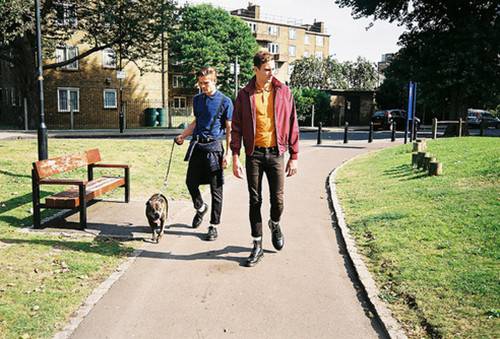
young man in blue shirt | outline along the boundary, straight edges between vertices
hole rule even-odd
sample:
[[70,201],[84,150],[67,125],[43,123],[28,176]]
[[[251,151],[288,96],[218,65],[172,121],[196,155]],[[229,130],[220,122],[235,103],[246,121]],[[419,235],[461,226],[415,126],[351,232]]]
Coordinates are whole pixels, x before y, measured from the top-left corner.
[[[199,227],[209,207],[203,200],[199,188],[203,184],[210,184],[211,202],[212,202],[210,223],[206,240],[213,241],[218,237],[217,227],[219,223],[222,210],[223,190],[223,169],[227,168],[231,158],[228,152],[231,135],[231,123],[233,111],[233,105],[231,100],[216,88],[217,75],[215,69],[211,67],[204,67],[197,74],[198,85],[202,92],[193,98],[193,109],[195,118],[181,134],[176,137],[176,142],[181,145],[187,136],[193,135],[185,160],[189,160],[186,178],[186,184],[190,193],[196,211],[192,224],[193,228]],[[225,136],[226,146],[225,151],[222,143]]]

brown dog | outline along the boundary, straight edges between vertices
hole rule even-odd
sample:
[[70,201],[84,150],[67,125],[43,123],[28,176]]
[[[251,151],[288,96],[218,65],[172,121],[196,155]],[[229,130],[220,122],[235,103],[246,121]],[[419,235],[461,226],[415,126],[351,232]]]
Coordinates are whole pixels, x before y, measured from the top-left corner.
[[152,233],[152,240],[158,243],[160,239],[163,235],[168,213],[168,201],[164,195],[159,193],[151,196],[149,200],[146,203],[146,216],[150,225]]

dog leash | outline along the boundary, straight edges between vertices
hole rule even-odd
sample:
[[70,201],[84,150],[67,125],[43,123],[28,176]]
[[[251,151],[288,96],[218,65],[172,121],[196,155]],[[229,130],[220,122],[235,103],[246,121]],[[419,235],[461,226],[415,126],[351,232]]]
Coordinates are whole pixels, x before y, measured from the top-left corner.
[[171,149],[169,161],[167,171],[164,179],[163,184],[162,190],[160,190],[160,194],[163,189],[166,189],[168,182],[168,178],[171,166],[172,159],[173,157],[173,153],[176,142],[174,139],[172,142],[172,147]]

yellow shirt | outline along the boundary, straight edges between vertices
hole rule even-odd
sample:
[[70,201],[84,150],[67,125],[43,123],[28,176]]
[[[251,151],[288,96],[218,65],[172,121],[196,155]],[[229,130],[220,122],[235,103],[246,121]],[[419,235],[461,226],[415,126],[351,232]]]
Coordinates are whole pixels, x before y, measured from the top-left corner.
[[263,88],[256,88],[255,97],[256,119],[255,146],[262,147],[273,147],[277,145],[276,138],[274,115],[274,89],[271,83]]

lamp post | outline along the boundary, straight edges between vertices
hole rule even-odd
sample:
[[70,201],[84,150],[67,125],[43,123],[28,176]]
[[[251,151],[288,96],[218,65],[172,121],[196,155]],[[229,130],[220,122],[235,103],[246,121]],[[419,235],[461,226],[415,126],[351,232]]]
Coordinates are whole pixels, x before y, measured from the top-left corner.
[[39,94],[39,116],[38,139],[38,160],[44,160],[48,158],[47,128],[45,124],[44,109],[43,77],[42,53],[41,38],[40,6],[40,0],[35,0],[36,33],[37,49],[37,61],[38,67],[37,78]]

